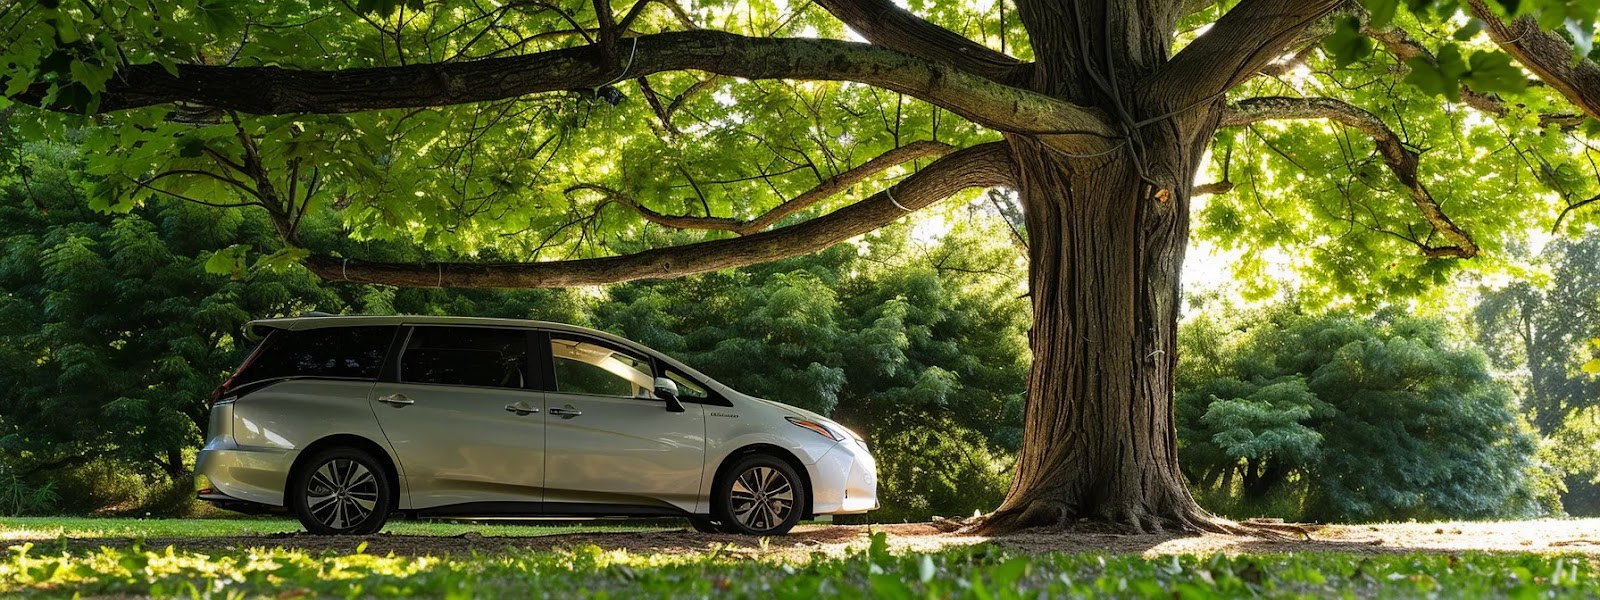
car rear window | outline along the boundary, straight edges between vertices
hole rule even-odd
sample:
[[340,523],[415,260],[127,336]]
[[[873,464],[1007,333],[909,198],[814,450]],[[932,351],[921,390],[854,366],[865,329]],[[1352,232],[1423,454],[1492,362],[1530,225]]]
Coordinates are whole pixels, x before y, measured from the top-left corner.
[[273,330],[263,342],[257,356],[235,377],[231,388],[253,382],[286,377],[316,377],[358,379],[376,379],[397,326],[355,326],[323,328],[298,331]]
[[528,334],[525,330],[467,327],[418,326],[414,328],[400,358],[400,382],[411,383],[495,387],[519,389],[526,387]]

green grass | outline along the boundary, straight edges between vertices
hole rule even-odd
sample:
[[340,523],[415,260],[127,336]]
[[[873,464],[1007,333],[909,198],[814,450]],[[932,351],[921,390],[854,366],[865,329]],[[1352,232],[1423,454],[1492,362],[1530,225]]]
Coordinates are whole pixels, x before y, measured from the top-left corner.
[[569,551],[529,551],[438,557],[405,557],[268,550],[197,553],[129,548],[39,554],[30,543],[12,547],[0,562],[0,596],[142,595],[205,598],[273,597],[381,597],[418,595],[430,597],[664,597],[801,598],[830,597],[926,598],[1143,597],[1154,598],[1289,597],[1596,597],[1600,592],[1593,560],[1577,556],[1465,554],[1460,556],[1429,554],[1366,557],[1340,553],[1144,558],[1077,554],[1026,555],[992,546],[974,546],[930,554],[891,554],[879,537],[868,548],[843,559],[818,555],[798,562],[748,558],[719,550],[693,555],[660,555],[607,551],[591,546]]
[[[301,524],[292,519],[271,517],[226,519],[124,519],[61,517],[17,517],[0,519],[0,543],[10,544],[20,540],[67,538],[192,538],[302,532]],[[396,520],[390,522],[382,531],[398,535],[450,536],[473,532],[486,536],[534,536],[602,531],[640,531],[658,528],[639,524],[597,522],[580,525],[558,524],[542,524],[538,521],[462,522]]]

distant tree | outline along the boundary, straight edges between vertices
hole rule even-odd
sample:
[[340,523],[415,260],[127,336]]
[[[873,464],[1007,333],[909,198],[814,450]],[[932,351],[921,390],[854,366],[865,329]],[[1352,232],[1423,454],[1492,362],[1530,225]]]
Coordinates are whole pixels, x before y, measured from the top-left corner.
[[1600,358],[1600,349],[1591,340],[1600,335],[1600,230],[1579,238],[1553,241],[1538,260],[1549,269],[1549,285],[1542,285],[1520,280],[1500,289],[1485,290],[1474,312],[1479,340],[1499,368],[1517,372],[1523,387],[1522,404],[1531,422],[1546,436],[1553,435],[1575,412],[1600,405],[1600,383],[1583,371],[1584,364]]
[[1600,231],[1591,231],[1579,238],[1553,241],[1534,262],[1548,272],[1546,281],[1518,280],[1498,289],[1484,289],[1473,314],[1479,341],[1508,380],[1515,383],[1523,412],[1545,439],[1545,461],[1563,477],[1563,508],[1574,515],[1600,515],[1600,459],[1593,450],[1600,441],[1600,382],[1585,367],[1600,366],[1600,346],[1591,339],[1600,335]]
[[1340,313],[1317,317],[1281,306],[1235,318],[1202,318],[1185,328],[1181,348],[1195,351],[1181,358],[1177,412],[1185,473],[1202,489],[1238,494],[1258,503],[1275,494],[1296,496],[1304,518],[1323,521],[1522,516],[1540,512],[1549,501],[1532,472],[1538,441],[1518,415],[1510,389],[1490,377],[1485,356],[1453,336],[1444,320],[1412,317],[1391,308],[1371,317]]

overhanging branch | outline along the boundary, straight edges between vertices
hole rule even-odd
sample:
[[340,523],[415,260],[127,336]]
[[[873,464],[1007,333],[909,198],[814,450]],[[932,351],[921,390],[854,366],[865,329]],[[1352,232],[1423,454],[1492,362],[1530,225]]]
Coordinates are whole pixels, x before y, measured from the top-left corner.
[[1243,0],[1225,14],[1207,31],[1180,51],[1145,82],[1142,89],[1149,93],[1167,94],[1175,107],[1183,108],[1215,98],[1252,77],[1294,45],[1305,29],[1342,4],[1344,0]]
[[821,182],[815,187],[749,220],[741,220],[724,217],[673,215],[664,214],[649,208],[630,194],[607,186],[595,184],[577,184],[566,189],[568,193],[581,190],[598,192],[611,201],[630,209],[648,221],[672,228],[728,231],[742,235],[750,235],[764,230],[777,222],[890,168],[918,159],[939,157],[955,150],[951,145],[934,141],[919,141],[890,150],[859,165]]
[[818,4],[869,41],[875,44],[952,66],[960,70],[1000,82],[1015,85],[1026,77],[1032,65],[982,45],[954,32],[929,22],[909,12],[891,0],[816,0]]
[[[1373,29],[1365,20],[1368,16],[1364,10],[1357,14],[1363,19],[1362,34],[1376,41],[1403,66],[1412,59],[1419,59],[1437,66],[1437,59],[1432,52],[1403,29],[1392,25],[1384,30]],[[1480,92],[1462,82],[1460,89],[1462,102],[1481,112],[1498,117],[1504,117],[1511,113],[1505,102],[1497,95]],[[1582,123],[1583,115],[1574,113],[1551,113],[1538,115],[1541,126],[1554,124],[1563,127],[1571,127]]]
[[1004,142],[990,142],[951,153],[884,191],[824,216],[793,225],[738,238],[720,239],[611,257],[537,263],[473,263],[469,262],[383,263],[312,255],[303,264],[325,280],[413,287],[542,288],[608,284],[643,279],[669,278],[749,265],[815,252],[879,228],[907,214],[968,188],[1013,184],[1015,167]]
[[741,235],[755,234],[792,214],[805,210],[885,170],[923,158],[940,158],[956,148],[945,142],[918,141],[893,149],[821,182],[816,186],[748,221],[717,216],[689,216],[685,214],[661,214],[642,204],[632,195],[612,187],[589,184],[567,187],[568,195],[577,190],[588,190],[604,195],[606,199],[632,210],[647,221],[676,229],[721,230]]
[[1560,93],[1591,118],[1600,119],[1600,65],[1589,59],[1574,61],[1574,47],[1558,35],[1541,29],[1535,19],[1530,16],[1519,17],[1508,24],[1497,15],[1481,0],[1470,0],[1469,4],[1473,15],[1485,23],[1489,37],[1547,84]]
[[1398,135],[1378,117],[1370,112],[1340,100],[1324,98],[1259,97],[1243,100],[1231,107],[1222,120],[1222,127],[1242,126],[1263,121],[1322,119],[1333,121],[1362,132],[1373,139],[1387,166],[1408,190],[1412,201],[1435,231],[1454,245],[1437,247],[1420,244],[1423,254],[1430,258],[1471,258],[1479,254],[1480,249],[1470,236],[1449,218],[1418,177],[1418,154],[1405,145]]
[[[176,77],[153,63],[124,67],[107,84],[97,109],[101,113],[182,101],[254,114],[343,113],[385,109],[447,106],[574,89],[590,89],[619,80],[662,72],[694,70],[749,79],[782,79],[856,82],[903,93],[938,105],[986,127],[1016,133],[1086,135],[1085,146],[1098,147],[1114,134],[1097,111],[1016,87],[1009,86],[938,63],[872,45],[835,40],[798,38],[752,38],[712,30],[643,35],[619,43],[632,60],[603,62],[601,49],[593,44],[519,56],[444,63],[325,71],[179,64]],[[49,83],[36,83],[15,100],[40,106],[49,90]]]

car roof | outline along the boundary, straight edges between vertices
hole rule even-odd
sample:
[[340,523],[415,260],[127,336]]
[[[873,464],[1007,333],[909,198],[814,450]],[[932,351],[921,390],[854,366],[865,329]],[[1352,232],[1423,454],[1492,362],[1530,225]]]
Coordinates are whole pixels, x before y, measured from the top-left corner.
[[634,341],[606,332],[585,327],[555,322],[519,319],[475,317],[411,315],[380,316],[376,315],[335,315],[317,312],[311,312],[299,316],[253,320],[244,325],[246,339],[257,341],[264,337],[270,329],[293,331],[335,327],[403,325],[454,325],[529,328],[582,334],[609,341],[664,360],[673,368],[685,372],[707,384],[723,395],[747,396],[672,357]]
[[531,328],[578,333],[598,337],[630,347],[638,347],[636,343],[603,331],[562,323],[532,320],[476,317],[412,315],[336,315],[314,313],[301,316],[252,320],[243,327],[246,337],[253,340],[259,340],[271,329],[294,331],[336,327],[404,325],[453,325]]

